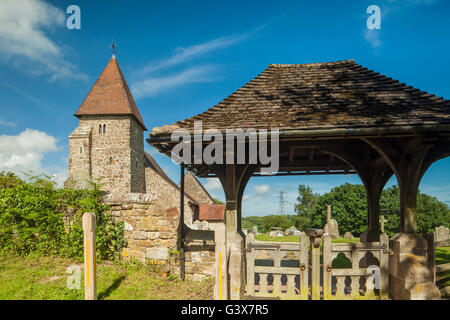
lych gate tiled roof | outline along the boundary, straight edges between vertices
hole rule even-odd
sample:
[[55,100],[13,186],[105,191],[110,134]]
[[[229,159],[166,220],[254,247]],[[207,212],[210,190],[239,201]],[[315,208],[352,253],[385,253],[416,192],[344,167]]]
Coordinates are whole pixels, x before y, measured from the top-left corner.
[[277,128],[281,130],[300,129],[318,129],[408,126],[442,124],[450,124],[450,101],[435,96],[411,87],[363,67],[351,60],[337,62],[289,65],[271,65],[259,75],[217,105],[198,115],[171,125],[153,129],[150,136],[159,136],[169,134],[178,127],[186,128],[192,132],[194,121],[202,120],[203,130],[211,128],[222,130],[230,128],[250,128],[261,129]]
[[76,116],[89,115],[133,115],[145,129],[145,125],[129,89],[125,79],[114,55],[113,56],[89,92],[87,96],[75,114]]

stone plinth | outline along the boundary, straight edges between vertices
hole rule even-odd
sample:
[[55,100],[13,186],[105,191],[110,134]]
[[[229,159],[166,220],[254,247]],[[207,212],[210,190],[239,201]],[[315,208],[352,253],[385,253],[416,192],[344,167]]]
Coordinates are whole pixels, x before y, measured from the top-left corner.
[[398,300],[427,300],[440,299],[440,292],[433,282],[433,273],[429,265],[427,257],[427,241],[421,236],[417,234],[407,233],[396,233],[390,240],[390,247],[393,252],[389,259],[389,295],[391,299]]

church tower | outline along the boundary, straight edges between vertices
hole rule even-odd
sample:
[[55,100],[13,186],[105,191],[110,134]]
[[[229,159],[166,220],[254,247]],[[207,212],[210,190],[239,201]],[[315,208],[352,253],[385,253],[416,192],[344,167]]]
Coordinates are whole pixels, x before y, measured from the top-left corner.
[[114,54],[75,114],[79,121],[79,125],[69,137],[69,177],[64,186],[71,188],[82,188],[88,186],[87,179],[102,184],[101,189],[114,193],[145,193],[145,187],[144,148],[143,135],[147,130],[116,59]]

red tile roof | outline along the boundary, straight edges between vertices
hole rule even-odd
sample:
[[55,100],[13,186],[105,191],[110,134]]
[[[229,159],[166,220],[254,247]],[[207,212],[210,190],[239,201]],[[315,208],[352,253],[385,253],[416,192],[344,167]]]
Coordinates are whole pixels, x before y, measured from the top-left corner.
[[143,126],[144,130],[147,130],[124,77],[114,55],[109,62],[91,89],[81,105],[75,114],[77,117],[85,115],[129,115],[134,116],[139,123]]
[[225,205],[199,205],[199,216],[198,220],[221,221],[224,220],[225,209]]

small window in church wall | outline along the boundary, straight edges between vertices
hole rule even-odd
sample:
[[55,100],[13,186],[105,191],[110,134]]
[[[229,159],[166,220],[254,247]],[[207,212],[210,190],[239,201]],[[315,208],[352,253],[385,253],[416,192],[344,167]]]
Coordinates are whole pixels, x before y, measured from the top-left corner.
[[100,123],[99,128],[99,132],[97,133],[102,134],[102,126]]
[[80,148],[80,154],[84,153],[83,152],[83,148],[81,146]]
[[112,165],[113,160],[111,156],[109,159],[109,165]]
[[103,127],[103,134],[106,134],[106,124],[104,124]]

